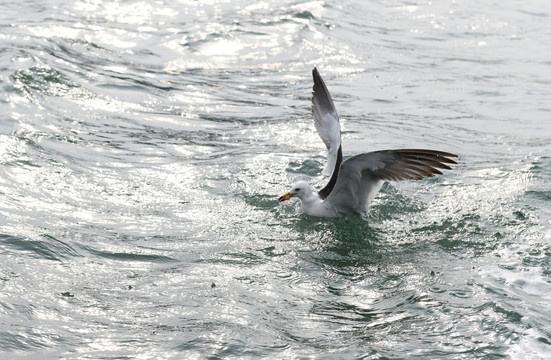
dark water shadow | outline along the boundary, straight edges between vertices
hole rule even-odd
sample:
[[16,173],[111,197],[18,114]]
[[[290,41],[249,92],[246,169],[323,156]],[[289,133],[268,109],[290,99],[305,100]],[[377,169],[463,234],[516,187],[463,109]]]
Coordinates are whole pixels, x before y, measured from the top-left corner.
[[307,261],[314,263],[328,272],[354,278],[377,271],[380,263],[384,260],[385,253],[384,246],[384,235],[380,229],[370,225],[367,217],[359,215],[333,219],[324,219],[314,218],[306,215],[302,215],[293,225],[293,228],[304,236],[304,240],[310,243],[310,249],[301,253]]
[[62,262],[69,259],[82,256],[78,251],[73,248],[70,244],[54,237],[50,235],[44,234],[31,238],[20,237],[4,234],[0,234],[0,242],[4,248],[4,251],[11,252],[20,256],[27,256],[33,258]]

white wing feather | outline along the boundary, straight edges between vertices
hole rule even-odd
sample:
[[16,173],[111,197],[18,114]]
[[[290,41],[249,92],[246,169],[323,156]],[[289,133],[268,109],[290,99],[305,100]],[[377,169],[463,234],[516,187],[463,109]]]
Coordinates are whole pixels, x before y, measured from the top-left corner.
[[327,149],[327,163],[323,172],[324,175],[332,175],[337,159],[338,150],[341,144],[341,132],[339,120],[337,113],[330,94],[316,68],[314,68],[313,73],[314,82],[312,102],[312,110],[315,126],[321,139],[322,139]]

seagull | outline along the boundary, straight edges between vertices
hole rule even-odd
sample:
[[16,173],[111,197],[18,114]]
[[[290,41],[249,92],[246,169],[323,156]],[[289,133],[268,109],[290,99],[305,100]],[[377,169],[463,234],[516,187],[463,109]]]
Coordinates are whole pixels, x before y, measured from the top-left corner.
[[299,181],[292,185],[291,189],[277,200],[280,203],[297,196],[301,201],[301,207],[304,214],[319,217],[336,217],[354,214],[367,214],[370,203],[385,181],[416,180],[443,174],[439,169],[452,170],[447,164],[457,164],[453,159],[458,155],[442,151],[419,149],[404,149],[376,151],[354,155],[343,162],[340,125],[338,116],[330,94],[317,69],[315,67],[312,72],[314,81],[312,103],[312,112],[316,129],[327,149],[327,163],[322,173],[331,176],[325,187],[316,193],[305,181]]

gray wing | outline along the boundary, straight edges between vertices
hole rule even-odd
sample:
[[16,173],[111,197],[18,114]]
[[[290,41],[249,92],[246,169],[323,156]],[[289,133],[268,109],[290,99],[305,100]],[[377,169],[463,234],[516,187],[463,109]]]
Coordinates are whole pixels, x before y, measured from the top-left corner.
[[446,164],[457,164],[450,158],[457,157],[457,155],[445,152],[431,150],[411,149],[389,150],[378,151],[356,155],[342,163],[334,189],[325,201],[327,205],[332,207],[340,214],[355,213],[363,213],[367,212],[369,204],[382,185],[384,181],[413,180],[419,180],[425,177],[430,177],[443,173],[438,169],[452,169]]
[[338,116],[330,94],[324,82],[316,68],[314,68],[312,72],[314,82],[312,98],[312,112],[314,119],[315,126],[327,149],[327,164],[322,174],[329,175],[333,174],[334,170],[339,168],[340,164],[337,164],[338,160],[338,154],[341,143],[340,125]]

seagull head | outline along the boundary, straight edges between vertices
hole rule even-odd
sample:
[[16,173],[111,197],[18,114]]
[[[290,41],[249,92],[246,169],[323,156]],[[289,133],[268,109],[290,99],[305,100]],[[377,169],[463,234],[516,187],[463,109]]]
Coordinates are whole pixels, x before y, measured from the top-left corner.
[[282,202],[290,199],[295,196],[296,196],[301,199],[307,195],[312,193],[312,191],[310,187],[307,183],[303,181],[296,182],[298,183],[293,184],[290,191],[283,195],[278,199],[278,202]]

